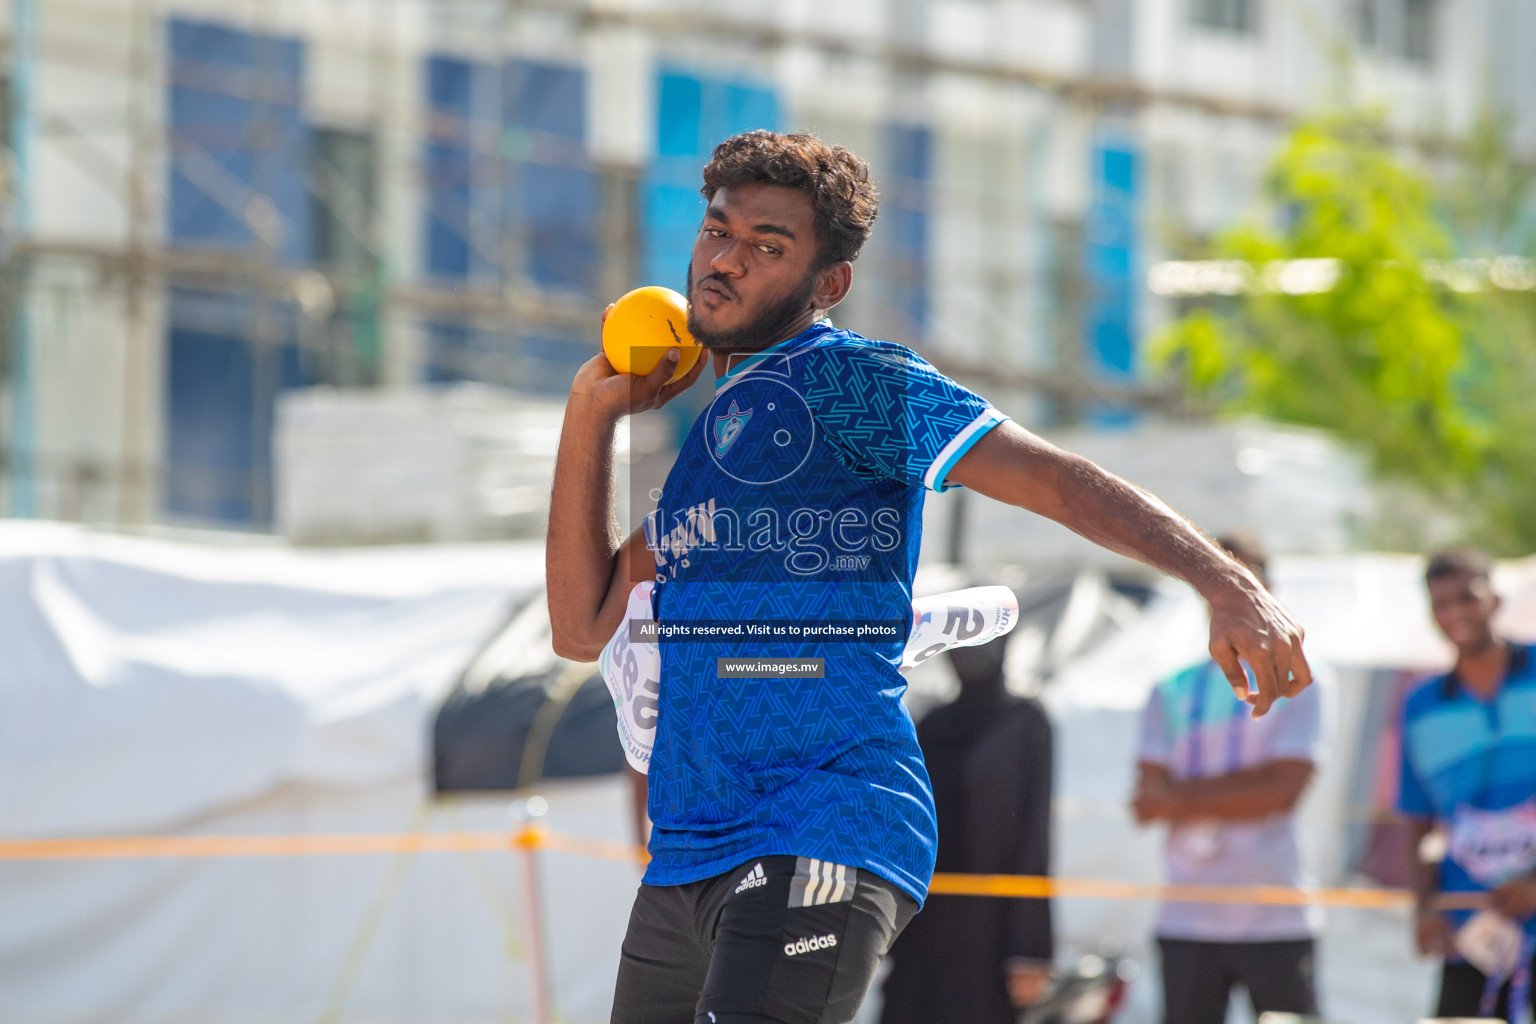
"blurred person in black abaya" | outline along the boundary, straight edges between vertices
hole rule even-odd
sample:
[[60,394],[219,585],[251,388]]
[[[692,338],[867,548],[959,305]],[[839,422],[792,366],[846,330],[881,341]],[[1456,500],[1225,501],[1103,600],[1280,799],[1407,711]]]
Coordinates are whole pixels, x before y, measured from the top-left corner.
[[[1052,731],[1039,702],[1009,694],[1003,683],[1007,635],[989,644],[947,652],[961,686],[958,699],[931,712],[916,728],[933,787],[938,819],[937,872],[1042,875],[1049,874],[1052,782]],[[883,987],[882,1024],[1014,1024],[1018,1009],[1037,1001],[1048,988],[1054,951],[1050,901],[934,894],[899,937],[890,954],[891,972]]]

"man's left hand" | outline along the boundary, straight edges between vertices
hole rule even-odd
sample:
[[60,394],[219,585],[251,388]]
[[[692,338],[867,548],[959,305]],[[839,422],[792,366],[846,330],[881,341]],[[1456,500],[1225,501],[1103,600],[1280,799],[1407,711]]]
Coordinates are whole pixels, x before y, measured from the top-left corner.
[[1490,907],[1502,915],[1514,921],[1524,921],[1536,913],[1536,876],[1528,874],[1510,880],[1490,891],[1488,895]]
[[[1302,649],[1303,630],[1256,580],[1248,576],[1245,586],[1237,587],[1210,601],[1211,625],[1209,652],[1226,676],[1236,695],[1251,704],[1253,717],[1260,717],[1268,711],[1277,698],[1297,696],[1312,680],[1312,673]],[[1246,662],[1253,672],[1256,689],[1250,694],[1247,677],[1240,662]]]

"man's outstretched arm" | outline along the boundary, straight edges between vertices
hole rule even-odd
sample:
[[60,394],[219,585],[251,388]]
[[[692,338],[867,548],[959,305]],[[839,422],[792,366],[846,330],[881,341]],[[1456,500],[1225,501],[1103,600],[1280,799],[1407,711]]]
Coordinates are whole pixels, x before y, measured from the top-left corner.
[[600,353],[578,370],[566,407],[554,474],[546,548],[546,583],[554,649],[559,656],[576,661],[595,661],[622,618],[631,586],[654,573],[654,563],[639,531],[622,541],[614,509],[613,478],[614,437],[619,420],[630,414],[660,407],[696,380],[706,360],[699,360],[691,372],[674,384],[665,384],[676,366],[676,358],[666,358],[646,377],[617,373]]
[[[1252,703],[1255,717],[1266,713],[1277,697],[1295,695],[1311,682],[1312,675],[1301,648],[1303,631],[1245,567],[1233,559],[1159,499],[1077,455],[1055,447],[1009,420],[988,432],[954,465],[946,480],[1054,520],[1099,545],[1152,566],[1189,583],[1209,605],[1211,616],[1210,654],[1224,672],[1235,693]],[[1257,689],[1251,696],[1240,659],[1252,666]]]

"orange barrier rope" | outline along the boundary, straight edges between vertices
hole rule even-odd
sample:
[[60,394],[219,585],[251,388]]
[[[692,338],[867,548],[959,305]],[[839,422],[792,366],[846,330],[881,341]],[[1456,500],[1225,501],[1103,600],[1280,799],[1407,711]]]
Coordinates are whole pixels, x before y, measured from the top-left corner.
[[[514,832],[498,831],[417,833],[170,836],[0,839],[0,861],[91,860],[307,856],[519,850],[542,850],[637,863],[647,860],[645,849],[627,843],[566,835],[531,825]],[[1411,907],[1413,897],[1408,891],[1353,888],[1301,889],[1271,886],[1178,885],[1032,876],[939,873],[933,876],[929,892],[942,895],[1148,900],[1391,909]],[[1443,895],[1436,904],[1442,909],[1465,909],[1483,905],[1482,893]]]
[[435,833],[106,837],[0,840],[0,860],[49,860],[295,856],[503,850],[510,848],[514,838],[504,831]]

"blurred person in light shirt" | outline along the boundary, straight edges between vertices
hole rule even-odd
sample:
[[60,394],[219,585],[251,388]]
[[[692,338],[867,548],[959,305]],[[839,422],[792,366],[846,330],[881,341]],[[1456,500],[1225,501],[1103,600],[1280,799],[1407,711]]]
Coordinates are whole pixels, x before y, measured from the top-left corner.
[[[1277,703],[1269,715],[1254,720],[1213,661],[1207,661],[1164,680],[1154,690],[1143,712],[1137,784],[1131,807],[1138,823],[1168,822],[1165,875],[1170,884],[1301,886],[1304,880],[1294,822],[1294,810],[1313,775],[1319,754],[1320,700],[1317,686]],[[1232,988],[1245,987],[1256,1016],[1269,1011],[1316,1016],[1314,937],[1320,923],[1315,908],[1222,902],[1164,902],[1155,926],[1161,957],[1165,1024],[1218,1024],[1225,1020]],[[1239,533],[1216,541],[1268,587],[1267,557],[1254,538]]]

